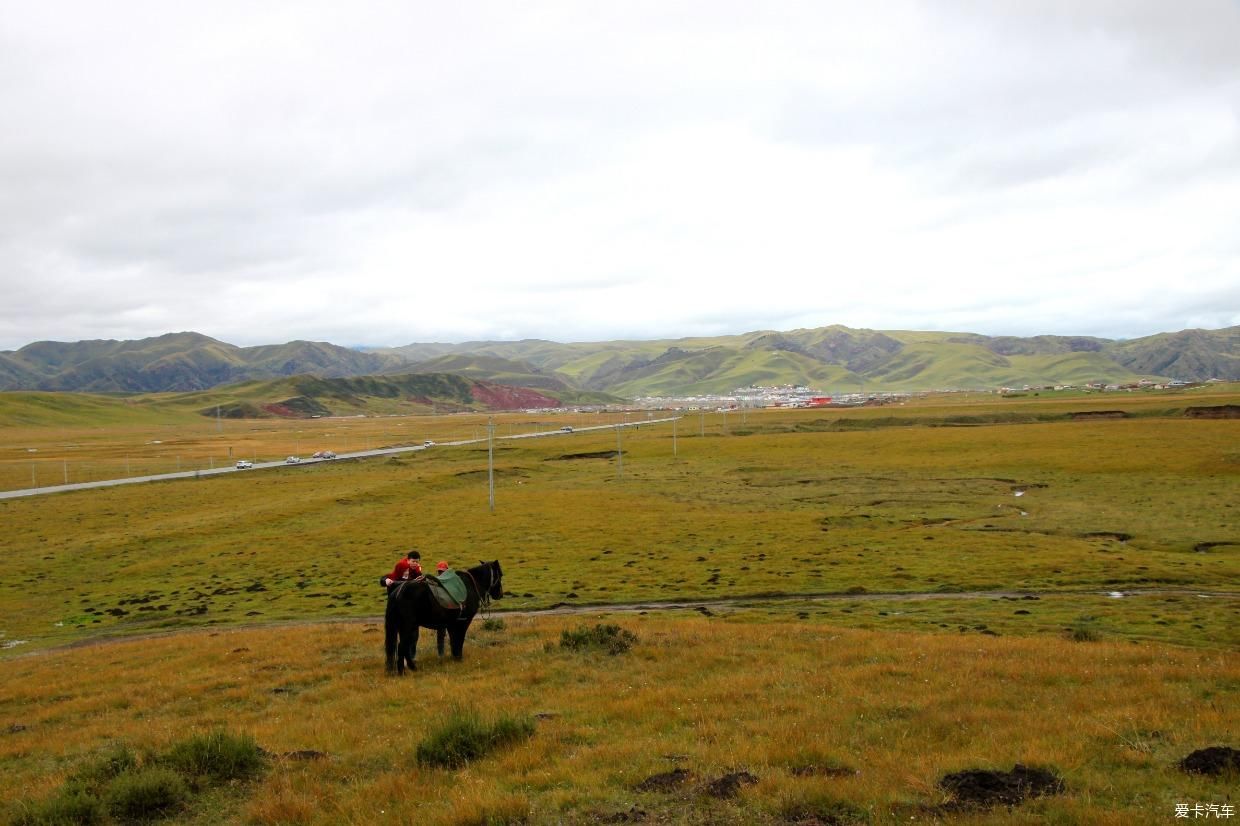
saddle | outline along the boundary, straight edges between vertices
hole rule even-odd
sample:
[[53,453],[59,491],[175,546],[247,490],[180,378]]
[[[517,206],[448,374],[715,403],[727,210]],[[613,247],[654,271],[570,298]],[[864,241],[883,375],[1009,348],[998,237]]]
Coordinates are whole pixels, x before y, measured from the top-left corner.
[[448,571],[437,576],[429,574],[424,576],[432,595],[438,604],[446,610],[463,610],[468,594],[465,583],[455,571]]

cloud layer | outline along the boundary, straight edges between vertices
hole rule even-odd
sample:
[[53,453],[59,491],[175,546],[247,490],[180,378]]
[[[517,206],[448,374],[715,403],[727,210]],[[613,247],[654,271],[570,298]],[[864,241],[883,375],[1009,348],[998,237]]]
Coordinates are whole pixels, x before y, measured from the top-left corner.
[[1240,7],[1228,0],[945,4],[467,3],[94,3],[53,1],[10,8],[0,19],[0,286],[0,350],[41,339],[134,338],[190,328],[241,345],[306,338],[353,345],[534,337],[564,341],[712,334],[826,325],[1015,334],[1060,333],[1119,337],[1240,323]]

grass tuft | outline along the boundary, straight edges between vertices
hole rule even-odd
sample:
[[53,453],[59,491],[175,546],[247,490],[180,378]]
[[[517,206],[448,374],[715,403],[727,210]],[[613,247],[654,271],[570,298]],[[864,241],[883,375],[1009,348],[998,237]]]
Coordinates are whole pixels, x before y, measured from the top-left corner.
[[164,817],[185,806],[190,797],[190,790],[184,778],[172,769],[155,766],[124,773],[113,780],[106,790],[105,799],[108,810],[114,817],[125,822],[144,821]]
[[1076,623],[1066,630],[1065,635],[1067,638],[1075,642],[1097,642],[1102,639],[1102,635],[1095,626],[1088,622],[1081,621]]
[[107,810],[103,802],[96,796],[80,785],[66,785],[53,798],[35,803],[19,803],[12,815],[11,823],[15,826],[90,826],[103,823],[107,815]]
[[138,757],[128,745],[119,742],[105,752],[89,761],[72,773],[68,780],[67,785],[80,788],[92,794],[98,794],[113,780],[124,773],[134,771],[139,765]]
[[501,716],[493,722],[488,723],[473,709],[455,709],[443,724],[418,745],[416,753],[417,762],[422,765],[452,769],[459,768],[488,754],[496,749],[528,739],[534,735],[535,725],[531,718]]
[[560,647],[576,651],[587,650],[602,650],[614,655],[627,652],[638,639],[634,633],[615,625],[596,624],[592,627],[583,627],[573,630],[564,629],[561,634]]
[[850,802],[818,794],[811,793],[800,799],[788,802],[782,809],[780,813],[783,820],[789,823],[802,823],[825,824],[832,826],[862,826],[871,822],[870,814],[864,809]]
[[176,744],[162,756],[161,762],[190,777],[206,778],[212,782],[246,779],[257,775],[265,765],[265,754],[250,735],[234,735],[224,731],[215,731],[208,734],[195,736]]

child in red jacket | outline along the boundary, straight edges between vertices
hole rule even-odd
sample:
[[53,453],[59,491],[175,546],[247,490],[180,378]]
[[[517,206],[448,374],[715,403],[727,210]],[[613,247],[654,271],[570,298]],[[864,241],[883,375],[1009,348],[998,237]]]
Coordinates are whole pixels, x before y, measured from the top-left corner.
[[417,550],[410,550],[405,557],[399,560],[390,574],[380,578],[380,585],[388,586],[401,581],[420,578],[423,574],[419,560],[421,556]]

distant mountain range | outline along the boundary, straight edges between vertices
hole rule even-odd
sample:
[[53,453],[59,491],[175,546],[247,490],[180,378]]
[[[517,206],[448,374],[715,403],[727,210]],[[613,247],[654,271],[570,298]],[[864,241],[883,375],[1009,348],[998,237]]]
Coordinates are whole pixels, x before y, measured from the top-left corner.
[[800,384],[838,393],[859,390],[912,390],[1135,381],[1144,378],[1198,381],[1209,379],[1240,380],[1240,326],[1219,330],[1187,330],[1125,341],[1068,336],[990,337],[978,334],[866,330],[834,326],[783,332],[763,331],[722,337],[564,344],[541,340],[447,344],[425,343],[393,348],[351,349],[323,342],[297,342],[241,348],[191,331],[135,341],[36,342],[15,351],[0,351],[0,389],[135,393],[204,390],[229,383],[307,374],[322,378],[424,374],[450,374],[493,384],[531,388],[570,401],[589,391],[623,397],[724,393],[741,386]]

